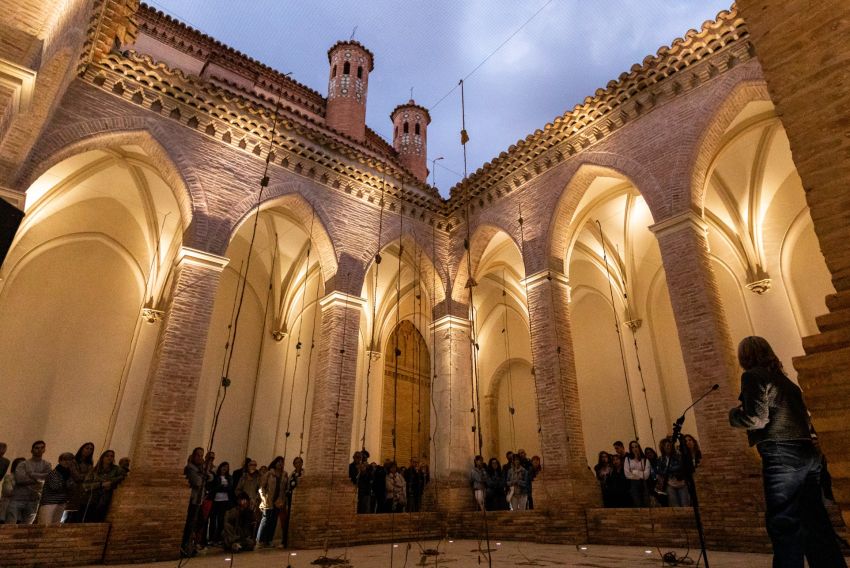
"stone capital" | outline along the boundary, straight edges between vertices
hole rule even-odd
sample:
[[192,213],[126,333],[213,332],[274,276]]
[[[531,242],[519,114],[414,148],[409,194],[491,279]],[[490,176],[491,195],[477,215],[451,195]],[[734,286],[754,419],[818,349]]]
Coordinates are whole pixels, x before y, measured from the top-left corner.
[[439,332],[451,328],[457,328],[463,330],[468,330],[471,328],[471,324],[470,320],[451,315],[446,315],[439,318],[432,323],[431,326],[432,331]]
[[649,226],[649,230],[653,232],[658,237],[688,229],[701,234],[706,234],[708,226],[704,219],[693,211],[686,211],[686,212],[673,216]]
[[189,247],[184,246],[179,249],[176,259],[175,264],[180,265],[191,265],[215,270],[221,272],[229,262],[228,258]]
[[563,286],[569,291],[570,290],[569,277],[562,272],[552,269],[547,269],[532,274],[523,279],[522,283],[530,290],[536,287],[546,281]]
[[6,187],[0,186],[0,198],[6,201],[18,209],[24,212],[25,202],[25,193]]
[[361,297],[348,294],[338,291],[333,291],[322,298],[319,301],[322,312],[332,307],[342,307],[354,309],[363,309],[367,304],[367,300]]

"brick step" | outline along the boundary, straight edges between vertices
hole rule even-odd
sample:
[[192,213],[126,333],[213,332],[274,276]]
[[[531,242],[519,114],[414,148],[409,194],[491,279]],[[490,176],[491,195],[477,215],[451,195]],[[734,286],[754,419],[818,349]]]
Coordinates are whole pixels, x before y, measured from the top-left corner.
[[811,354],[830,351],[850,347],[850,328],[842,328],[832,330],[803,338],[802,342],[804,349],[807,354]]
[[821,332],[825,332],[835,330],[841,328],[850,327],[850,308],[843,308],[816,317],[816,321],[818,328]]
[[823,375],[828,374],[828,370],[832,368],[846,368],[850,367],[850,348],[843,348],[832,351],[813,353],[793,358],[793,364],[795,368],[800,376],[811,375]]
[[850,308],[850,290],[846,290],[833,294],[829,294],[826,298],[826,304],[830,311],[835,311]]

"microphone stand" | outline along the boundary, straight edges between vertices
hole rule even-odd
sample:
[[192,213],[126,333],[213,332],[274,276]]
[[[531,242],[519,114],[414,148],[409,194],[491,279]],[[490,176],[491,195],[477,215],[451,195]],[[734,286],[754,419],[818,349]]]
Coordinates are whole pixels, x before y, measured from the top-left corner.
[[678,441],[682,462],[682,470],[681,474],[687,486],[691,500],[694,516],[696,526],[700,543],[701,555],[704,560],[705,568],[710,568],[705,542],[704,527],[701,518],[699,503],[694,477],[695,465],[686,443],[683,439],[681,432],[685,419],[685,414],[692,408],[710,394],[719,388],[719,384],[714,384],[710,389],[689,406],[677,420],[673,423],[673,443],[674,449]]

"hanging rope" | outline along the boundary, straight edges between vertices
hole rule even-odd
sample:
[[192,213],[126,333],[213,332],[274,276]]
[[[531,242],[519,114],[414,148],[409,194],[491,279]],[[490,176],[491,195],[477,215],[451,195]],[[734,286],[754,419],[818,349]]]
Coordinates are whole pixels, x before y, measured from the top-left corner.
[[[465,194],[465,213],[466,235],[464,242],[466,254],[468,281],[467,286],[468,290],[470,325],[470,339],[472,352],[470,377],[472,389],[472,404],[471,411],[473,415],[473,435],[477,442],[478,454],[483,456],[483,436],[481,427],[478,356],[479,345],[477,341],[477,336],[475,323],[474,290],[476,284],[472,272],[470,213],[470,203],[469,184],[464,184],[466,189]],[[464,173],[464,183],[467,178],[467,150],[466,145],[469,140],[468,134],[465,128],[465,103],[463,79],[459,83],[461,91],[461,117],[462,121],[461,140],[463,151]],[[488,521],[486,507],[481,507],[482,512],[486,543],[486,555],[488,566],[492,567],[492,559],[490,545]],[[479,555],[481,552],[481,547],[479,542]]]
[[233,322],[233,328],[232,339],[229,343],[229,349],[226,355],[226,365],[221,380],[219,391],[221,395],[220,401],[217,400],[218,405],[215,411],[209,441],[208,451],[212,451],[219,418],[231,381],[229,376],[238,330],[239,318],[242,309],[252,255],[256,236],[263,193],[269,182],[268,172],[273,152],[279,116],[280,96],[278,96],[275,107],[272,128],[263,176],[260,181],[260,186],[255,207],[253,227],[245,264],[245,273],[244,280]]
[[[302,408],[301,425],[299,437],[299,456],[303,457],[304,453],[304,436],[306,425],[306,419],[307,405],[310,387],[312,382],[312,370],[313,356],[315,349],[315,341],[317,326],[317,319],[320,312],[319,306],[320,295],[322,288],[317,282],[313,304],[314,308],[309,351],[306,373],[306,380]],[[306,281],[305,283],[305,295],[306,293]]]
[[623,340],[620,328],[619,319],[617,315],[612,280],[607,257],[604,233],[600,221],[595,221],[599,229],[602,248],[603,256],[609,288],[610,297],[612,305],[612,310],[614,326],[617,336],[627,393],[635,438],[636,442],[640,440],[636,423],[636,418],[633,406],[633,396],[629,379],[627,366],[623,344]]
[[[397,466],[397,442],[398,378],[399,359],[401,354],[399,347],[399,335],[402,264],[402,258],[404,250],[402,242],[403,234],[404,203],[403,198],[404,187],[402,182],[400,194],[401,199],[399,215],[399,245],[396,284],[396,321],[394,331],[394,360],[393,383],[393,426],[391,431],[393,462]],[[395,533],[395,505],[394,501],[391,510],[390,568],[392,568],[394,559],[393,557]]]
[[296,353],[294,362],[290,387],[289,403],[285,431],[285,442],[283,456],[284,464],[286,464],[289,442],[291,434],[290,428],[294,394],[295,383],[297,378],[297,373],[302,351],[302,336],[307,293],[310,264],[313,243],[312,242],[313,230],[315,219],[315,208],[312,209],[310,226],[307,244],[307,251],[302,278],[304,289],[301,299],[301,308],[299,315],[298,332],[296,338]]
[[277,233],[275,233],[273,252],[271,262],[269,273],[269,282],[262,323],[261,325],[260,344],[258,352],[257,363],[252,400],[249,413],[248,425],[245,442],[245,449],[243,457],[247,457],[252,430],[253,421],[262,366],[262,361],[264,353],[265,339],[265,334],[268,317],[269,309],[272,299],[274,276],[274,270],[277,257],[278,248],[277,243]]
[[508,362],[507,369],[509,393],[509,407],[508,405],[511,433],[512,447],[517,450],[517,445],[515,429],[515,413],[516,409],[513,391],[511,364],[511,355],[509,332],[508,309],[506,298],[507,294],[505,271],[503,267],[502,274],[503,279],[502,302],[504,309],[504,326],[502,333],[504,338],[505,354],[506,361]]
[[377,325],[376,319],[377,315],[377,298],[379,279],[379,271],[382,258],[380,254],[382,234],[384,208],[385,204],[385,178],[382,177],[382,182],[378,230],[375,259],[374,281],[372,299],[372,316],[370,326],[369,352],[367,352],[366,390],[365,395],[365,409],[363,423],[363,434],[361,440],[361,449],[365,449],[368,425],[369,401],[371,384],[372,354],[375,349],[375,332]]

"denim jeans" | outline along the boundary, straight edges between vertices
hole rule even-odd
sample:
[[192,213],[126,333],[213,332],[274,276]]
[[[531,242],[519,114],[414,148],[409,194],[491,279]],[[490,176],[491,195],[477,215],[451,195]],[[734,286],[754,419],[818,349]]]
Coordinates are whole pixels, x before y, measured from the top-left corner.
[[277,522],[280,511],[281,510],[277,508],[262,509],[262,517],[258,528],[257,541],[262,544],[269,545],[273,538],[277,526]]
[[820,484],[821,462],[820,455],[810,441],[765,441],[758,444],[757,448],[762,458],[764,488],[766,504],[766,526],[773,545],[774,555],[773,568],[804,568],[804,556],[811,568],[842,568],[847,566],[839,546],[836,534],[823,504]]

